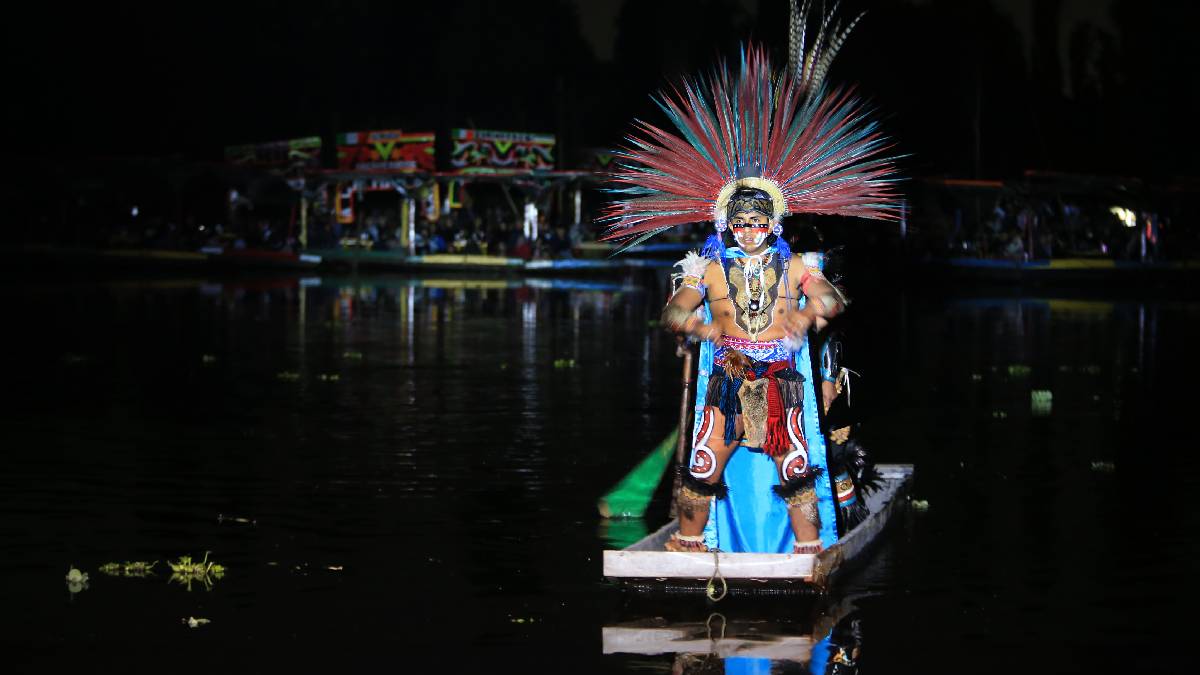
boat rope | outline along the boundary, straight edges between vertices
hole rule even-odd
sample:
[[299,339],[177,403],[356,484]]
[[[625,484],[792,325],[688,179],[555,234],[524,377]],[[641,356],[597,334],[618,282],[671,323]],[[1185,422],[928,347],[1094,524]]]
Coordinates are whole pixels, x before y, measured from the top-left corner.
[[[727,620],[725,616],[717,612],[714,612],[710,614],[705,623],[708,634],[708,638],[712,644],[710,649],[710,653],[717,653],[717,642],[724,639],[727,625]],[[713,633],[711,623],[715,617],[720,617],[721,621],[720,637],[713,637]]]
[[[714,602],[718,602],[726,596],[728,591],[728,586],[726,580],[721,574],[719,567],[719,549],[715,548],[712,551],[714,558],[714,570],[707,583],[706,588],[706,595],[708,599]],[[717,593],[716,581],[720,580],[721,588],[719,595]]]

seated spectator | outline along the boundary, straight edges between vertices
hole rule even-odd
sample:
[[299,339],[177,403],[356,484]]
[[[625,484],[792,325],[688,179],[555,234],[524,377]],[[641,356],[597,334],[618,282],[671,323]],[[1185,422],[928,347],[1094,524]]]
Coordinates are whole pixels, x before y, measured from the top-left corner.
[[444,253],[449,249],[445,237],[439,232],[435,232],[429,241],[429,251],[431,254]]
[[513,247],[512,254],[513,256],[527,261],[533,258],[534,251],[528,239],[523,235],[518,235],[515,246]]
[[1024,256],[1024,244],[1020,231],[1013,231],[1010,235],[1009,239],[1004,249],[1004,256],[1010,259],[1017,260],[1023,260]]
[[553,237],[550,242],[551,246],[551,253],[552,257],[560,259],[568,259],[572,257],[572,243],[562,226],[553,228]]
[[468,239],[464,247],[463,252],[467,254],[479,254],[483,253],[483,242],[480,234],[477,230]]

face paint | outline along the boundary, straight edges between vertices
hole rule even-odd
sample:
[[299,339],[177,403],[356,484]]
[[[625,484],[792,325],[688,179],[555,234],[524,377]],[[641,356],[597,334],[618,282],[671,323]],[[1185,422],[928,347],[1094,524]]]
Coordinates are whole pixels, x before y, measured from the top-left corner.
[[735,240],[742,249],[752,251],[761,247],[770,231],[770,218],[765,214],[755,211],[741,211],[734,214],[728,223],[732,229]]
[[768,227],[734,227],[734,236],[739,246],[745,250],[751,250],[756,249],[762,245],[770,231]]
[[768,216],[756,211],[742,211],[734,214],[729,223],[737,244],[744,250],[754,250],[762,246],[770,230],[770,220]]

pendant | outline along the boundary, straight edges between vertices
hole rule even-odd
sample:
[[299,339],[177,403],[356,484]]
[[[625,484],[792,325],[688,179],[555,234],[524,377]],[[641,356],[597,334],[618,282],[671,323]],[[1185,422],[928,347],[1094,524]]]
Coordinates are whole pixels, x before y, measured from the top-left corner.
[[750,300],[748,304],[750,312],[755,312],[759,311],[760,307],[759,301],[755,300]]

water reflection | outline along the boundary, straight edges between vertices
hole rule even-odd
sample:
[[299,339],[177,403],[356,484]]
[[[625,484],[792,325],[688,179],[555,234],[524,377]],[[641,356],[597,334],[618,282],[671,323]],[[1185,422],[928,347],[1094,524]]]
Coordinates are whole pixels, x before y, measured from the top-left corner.
[[833,601],[827,599],[814,602],[794,601],[788,605],[771,602],[718,609],[711,606],[686,618],[676,615],[668,618],[661,615],[607,625],[602,630],[602,652],[627,669],[653,669],[682,674],[715,673],[810,673],[814,675],[848,675],[860,672],[859,666],[864,656],[864,622],[853,601],[848,599]]
[[[808,657],[791,651],[770,667],[792,673],[811,668],[814,649],[844,617],[819,626],[808,609],[790,605],[721,606],[675,611],[667,601],[645,612],[628,612],[625,597],[601,581],[600,549],[638,538],[666,521],[665,489],[651,504],[646,521],[599,527],[594,502],[663,439],[678,420],[679,366],[672,340],[647,327],[665,294],[640,283],[561,284],[553,281],[288,278],[215,283],[206,281],[0,288],[19,345],[8,352],[9,387],[20,395],[0,409],[7,463],[1,475],[0,584],[21,618],[7,632],[18,652],[70,666],[91,665],[96,651],[123,656],[151,641],[165,653],[194,655],[198,669],[242,658],[249,669],[311,668],[301,644],[337,656],[339,670],[361,670],[412,649],[438,648],[466,661],[568,664],[579,671],[675,667],[676,654],[602,654],[602,628],[655,619],[688,624],[686,636],[712,654],[710,632],[750,647],[768,630],[810,644]],[[976,672],[1014,671],[1035,657],[1044,670],[1108,670],[1162,644],[1160,617],[1176,611],[1195,556],[1197,455],[1174,441],[1194,416],[1192,397],[1172,395],[1165,383],[1199,376],[1197,306],[1139,300],[975,299],[860,294],[846,320],[848,365],[863,373],[853,392],[865,415],[864,441],[879,461],[916,463],[915,496],[930,505],[873,558],[888,571],[838,590],[854,600],[864,644],[855,660],[873,673],[919,672],[935,657]],[[209,550],[233,571],[206,593],[97,574],[112,560],[156,560]],[[169,633],[187,616],[210,618],[211,649],[195,651],[195,632]],[[88,590],[68,602],[62,586],[69,565],[90,574]],[[255,527],[231,527],[217,517],[232,512],[256,521]],[[1153,512],[1137,508],[1139,495],[1152,497]]]

